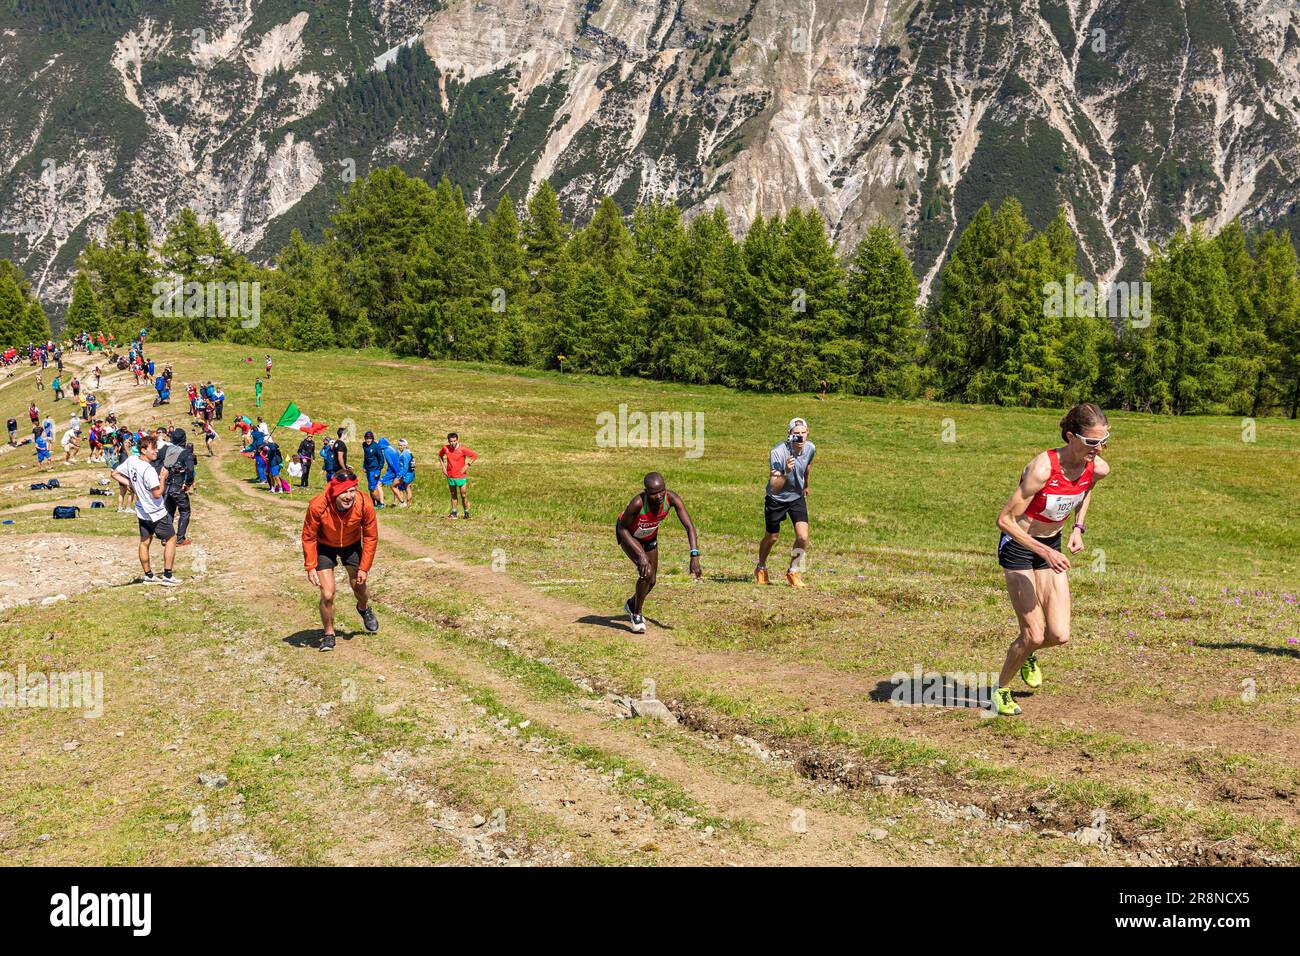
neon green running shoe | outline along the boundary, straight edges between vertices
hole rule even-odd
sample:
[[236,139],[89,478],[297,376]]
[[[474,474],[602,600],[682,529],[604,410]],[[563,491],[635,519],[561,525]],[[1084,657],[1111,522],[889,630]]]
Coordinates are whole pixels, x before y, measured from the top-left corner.
[[999,716],[1019,716],[1021,713],[1021,709],[1017,703],[1013,700],[1010,688],[999,688],[995,693],[994,701],[996,712]]
[[1020,670],[1020,676],[1024,680],[1025,684],[1031,688],[1037,688],[1041,686],[1043,681],[1042,673],[1037,661],[1035,655],[1031,654],[1022,666]]

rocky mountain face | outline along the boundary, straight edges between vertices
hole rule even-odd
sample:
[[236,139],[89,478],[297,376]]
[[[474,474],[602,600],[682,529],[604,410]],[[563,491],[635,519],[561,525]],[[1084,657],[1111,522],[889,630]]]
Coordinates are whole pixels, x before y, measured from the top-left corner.
[[583,218],[606,193],[626,208],[649,197],[670,200],[692,211],[723,207],[739,231],[757,216],[801,206],[818,208],[845,249],[877,218],[896,223],[908,243],[922,287],[929,290],[956,235],[982,203],[1015,195],[1038,227],[1063,206],[1081,239],[1081,271],[1105,279],[1133,276],[1147,252],[1181,226],[1205,219],[1212,230],[1240,215],[1251,225],[1286,225],[1296,215],[1300,164],[1300,6],[1289,0],[444,0],[6,0],[0,15],[0,254],[21,263],[47,301],[65,300],[76,253],[121,208],[141,208],[156,229],[186,205],[215,220],[236,249],[268,259],[293,227],[318,237],[338,194],[354,177],[390,163],[432,179],[449,176],[479,209],[550,179],[569,214]]

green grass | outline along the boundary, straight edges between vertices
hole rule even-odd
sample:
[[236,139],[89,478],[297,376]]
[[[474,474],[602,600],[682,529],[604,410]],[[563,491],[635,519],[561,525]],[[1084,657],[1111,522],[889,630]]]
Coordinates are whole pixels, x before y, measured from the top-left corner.
[[[278,354],[260,414],[273,421],[291,400],[315,420],[409,440],[417,458],[416,505],[382,512],[381,525],[399,528],[442,554],[500,570],[503,594],[456,587],[380,537],[378,605],[402,620],[403,644],[383,633],[366,646],[411,664],[411,641],[427,640],[509,680],[524,699],[566,706],[585,694],[569,675],[580,673],[631,694],[653,676],[662,699],[694,703],[778,738],[848,748],[885,770],[936,766],[986,787],[1046,788],[1077,805],[1109,806],[1176,833],[1187,826],[1292,852],[1300,846],[1291,823],[1248,803],[1224,804],[1206,796],[1224,778],[1294,789],[1300,766],[1271,746],[1294,738],[1299,690],[1298,517],[1284,504],[1300,445],[1297,423],[1264,418],[1254,443],[1243,443],[1240,420],[1111,414],[1110,478],[1100,486],[1089,516],[1088,550],[1075,559],[1072,643],[1043,657],[1049,683],[1019,722],[975,721],[968,712],[891,708],[867,696],[896,671],[996,671],[1015,626],[995,557],[995,516],[1029,457],[1058,440],[1055,412],[852,399],[740,394],[723,389],[396,359],[371,353]],[[335,848],[291,809],[318,764],[359,797],[366,788],[347,779],[347,764],[399,746],[439,750],[420,726],[418,709],[382,720],[365,704],[340,710],[329,734],[281,728],[271,744],[249,734],[247,710],[209,705],[186,726],[225,742],[229,759],[262,843],[284,860],[318,862]],[[178,628],[187,648],[168,662],[180,674],[210,661],[193,621],[242,633],[313,628],[313,600],[294,590],[283,623],[249,620],[230,602],[151,599],[144,632],[125,662],[111,627],[80,627],[79,603],[7,612],[0,625],[0,659],[40,661],[43,633],[75,634],[78,647],[136,689],[135,720],[164,729],[178,703],[188,713],[192,687],[150,697],[157,662],[144,660]],[[809,418],[818,450],[813,479],[809,590],[758,589],[749,582],[759,533],[767,454],[795,413]],[[44,780],[25,784],[4,806],[28,837],[45,827],[78,834],[117,862],[177,859],[155,834],[159,820],[188,823],[189,797],[166,789],[90,834],[88,820],[104,812],[103,796]],[[705,581],[686,579],[686,538],[672,518],[662,529],[659,584],[647,606],[648,638],[579,618],[581,610],[615,618],[635,575],[613,540],[611,524],[651,469],[684,497],[700,532]],[[722,820],[682,785],[619,753],[620,732],[599,743],[562,734],[531,724],[567,761],[624,772],[618,783],[652,807],[745,831],[745,820]],[[705,414],[704,454],[688,459],[682,450],[598,447],[596,415],[631,409]],[[54,523],[46,510],[60,495],[25,492],[30,454],[19,450],[0,457],[0,509],[41,501],[0,534],[125,534],[131,521],[108,510]],[[237,511],[248,543],[297,576],[301,558],[289,539],[298,515],[217,485],[202,459],[195,527],[202,529],[205,496]],[[178,382],[213,379],[226,387],[227,423],[252,408],[252,381],[261,371],[238,346],[161,345],[153,350],[175,366]],[[433,457],[450,429],[482,456],[470,474],[474,521],[446,521],[447,499]],[[438,781],[469,802],[492,797],[546,840],[551,824],[516,807],[499,772],[469,764]],[[522,584],[574,614],[538,631],[510,608],[510,590]],[[0,416],[21,418],[31,389],[16,384],[0,391]],[[124,592],[95,604],[105,622],[133,611]],[[496,715],[507,711],[486,689],[444,674]],[[254,469],[226,447],[225,473],[243,481]],[[735,776],[735,761],[696,753],[698,762]],[[305,672],[338,680],[338,672],[313,658]],[[655,740],[685,756],[690,747],[656,730]],[[787,529],[769,564],[779,568],[792,539]],[[183,418],[177,405],[134,427]],[[69,758],[57,753],[24,758],[52,768]],[[1208,753],[1201,740],[1221,731],[1227,740]],[[441,862],[448,850],[433,844],[423,858]],[[28,715],[37,729],[64,716]],[[942,441],[947,419],[956,424],[956,443]],[[1200,788],[1194,809],[1185,809],[1188,786]],[[300,436],[280,430],[290,453]]]

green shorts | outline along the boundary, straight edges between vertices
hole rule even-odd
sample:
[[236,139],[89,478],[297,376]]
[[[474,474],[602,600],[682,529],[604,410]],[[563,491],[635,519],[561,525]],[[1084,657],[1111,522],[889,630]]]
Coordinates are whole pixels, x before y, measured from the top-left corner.
[[448,477],[447,482],[449,487],[454,488],[463,487],[467,482],[467,478],[454,478]]

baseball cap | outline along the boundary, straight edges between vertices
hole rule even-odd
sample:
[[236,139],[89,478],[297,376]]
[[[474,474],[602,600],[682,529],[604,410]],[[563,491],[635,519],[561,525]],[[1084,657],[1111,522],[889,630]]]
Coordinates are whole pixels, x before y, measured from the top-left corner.
[[364,438],[375,438],[373,431],[366,431],[364,434]]
[[402,438],[398,441],[399,446],[406,447],[408,444],[407,439]]

